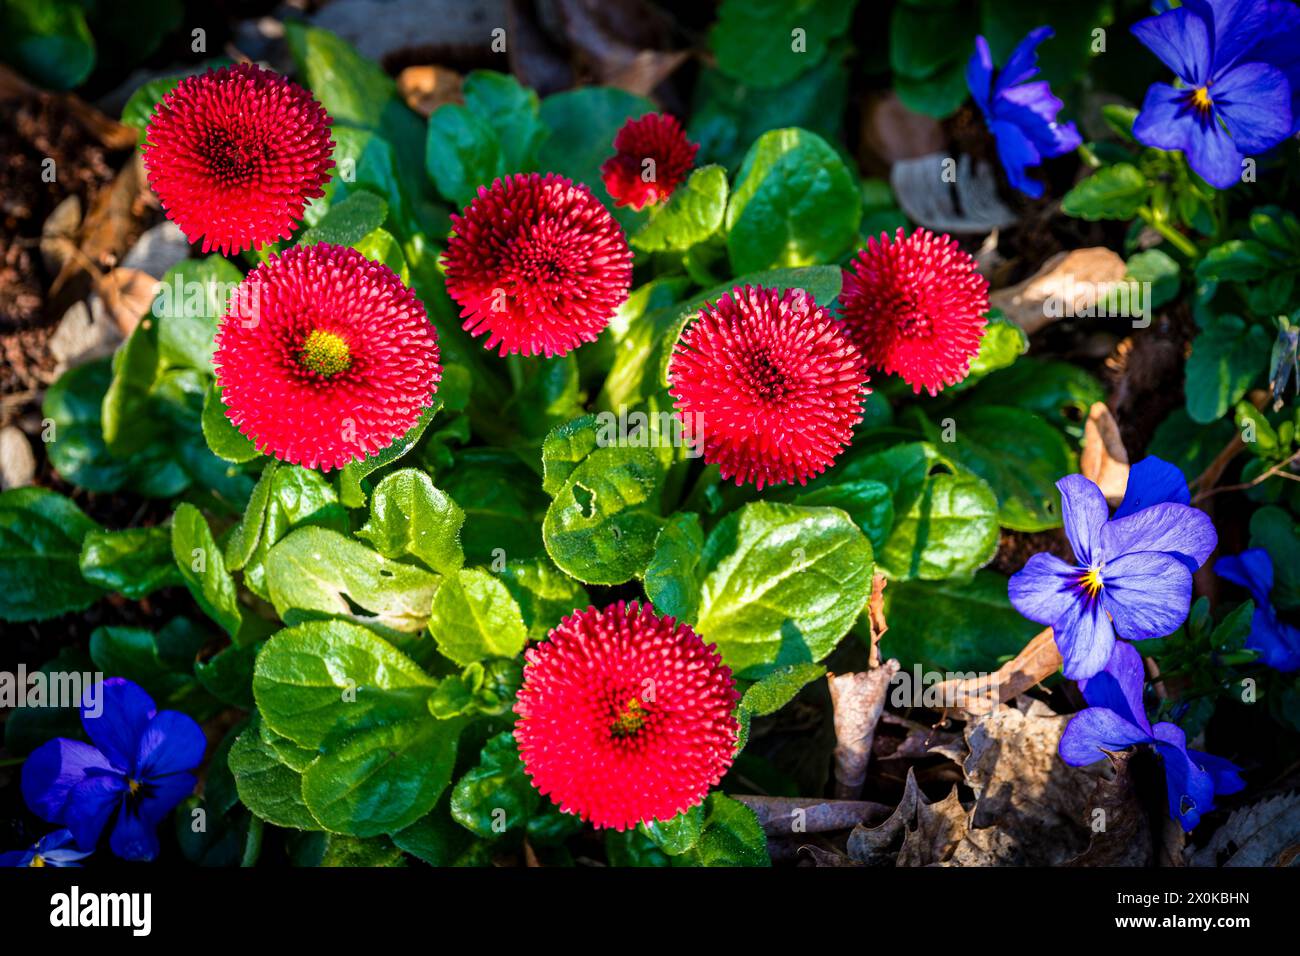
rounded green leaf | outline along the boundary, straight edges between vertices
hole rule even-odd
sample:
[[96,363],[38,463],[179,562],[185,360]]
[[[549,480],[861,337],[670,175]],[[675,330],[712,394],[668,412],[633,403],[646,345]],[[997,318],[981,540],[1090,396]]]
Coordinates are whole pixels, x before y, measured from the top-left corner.
[[442,582],[433,601],[429,630],[443,655],[463,666],[492,657],[512,657],[522,650],[528,635],[518,605],[503,582],[481,568],[462,569]]

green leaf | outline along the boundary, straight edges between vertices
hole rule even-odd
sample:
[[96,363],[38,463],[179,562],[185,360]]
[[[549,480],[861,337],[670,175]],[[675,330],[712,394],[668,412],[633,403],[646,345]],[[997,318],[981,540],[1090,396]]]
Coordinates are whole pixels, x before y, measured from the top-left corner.
[[491,839],[504,833],[523,829],[538,807],[541,798],[525,771],[512,731],[506,731],[491,738],[484,747],[478,765],[469,770],[456,784],[452,791],[450,808],[453,819],[480,838]]
[[658,847],[670,856],[678,856],[690,850],[697,845],[703,833],[705,825],[705,816],[703,805],[699,804],[680,813],[668,820],[643,822],[638,825],[637,830],[647,837]]
[[531,558],[545,553],[539,527],[548,503],[535,473],[522,464],[515,455],[498,449],[474,448],[457,454],[455,468],[439,475],[440,486],[465,510],[466,520],[462,530],[462,543],[468,562],[500,566],[500,561]]
[[827,44],[845,32],[848,27],[856,0],[724,0],[709,36],[710,46],[716,56],[719,69],[738,80],[763,88],[782,87],[819,63],[826,54]]
[[1177,262],[1161,249],[1148,249],[1134,255],[1127,260],[1126,280],[1150,284],[1150,292],[1144,299],[1147,309],[1153,310],[1161,307],[1176,299],[1180,286],[1181,270]]
[[357,190],[341,200],[331,203],[328,212],[314,225],[303,233],[299,241],[301,245],[307,246],[323,243],[344,246],[353,246],[383,225],[388,216],[388,204],[383,198],[369,191]]
[[969,97],[969,89],[966,81],[964,60],[956,59],[948,62],[932,75],[922,78],[918,78],[899,73],[894,75],[894,91],[903,105],[913,111],[938,119],[944,119],[956,112]]
[[475,70],[466,75],[461,89],[467,108],[490,125],[500,146],[505,173],[529,172],[537,169],[537,153],[548,132],[539,117],[539,101],[536,92],[520,84],[513,76],[489,70]]
[[214,338],[221,318],[224,314],[231,294],[243,280],[243,274],[229,260],[214,254],[204,259],[186,259],[169,269],[162,279],[151,313],[157,324],[157,340],[159,355],[166,363],[195,369],[211,375],[215,345]]
[[312,751],[367,730],[420,718],[427,713],[426,701],[437,682],[381,637],[358,625],[340,621],[317,621],[286,628],[269,639],[258,656],[253,683],[256,705],[268,729],[302,747]]
[[492,657],[512,657],[521,651],[527,639],[527,632],[518,607],[504,583],[481,568],[462,569],[442,582],[434,598],[428,629],[442,654],[458,664],[466,665]]
[[822,138],[806,130],[791,128],[766,132],[753,144],[742,165],[726,213],[727,245],[733,272],[740,274],[778,267],[803,266],[835,260],[854,243],[861,215],[861,196],[854,178],[833,148]]
[[231,643],[206,659],[200,658],[193,662],[194,675],[202,686],[213,696],[225,704],[247,710],[253,710],[253,700],[251,686],[256,654],[261,645],[254,643],[244,646]]
[[182,503],[175,512],[172,523],[171,536],[172,553],[185,585],[206,615],[220,625],[232,638],[239,639],[243,618],[238,602],[236,586],[225,566],[224,557],[213,536],[205,518],[197,508],[187,503]]
[[428,621],[439,578],[426,570],[391,560],[335,530],[310,525],[291,532],[271,548],[265,565],[270,599],[283,621],[292,624],[325,616],[349,619],[388,635],[413,634],[423,630]]
[[1275,581],[1272,596],[1274,604],[1281,610],[1292,610],[1300,606],[1300,539],[1294,519],[1285,509],[1270,505],[1258,509],[1250,518],[1250,548],[1265,548],[1272,560]]
[[644,585],[647,596],[657,610],[688,623],[693,623],[698,619],[701,587],[699,567],[704,545],[704,537],[698,514],[690,512],[674,514],[662,528],[656,540],[654,555],[644,573]]
[[757,677],[788,663],[818,661],[827,656],[852,625],[870,594],[873,563],[871,544],[846,514],[838,509],[794,506],[760,501],[751,503],[724,518],[708,536],[700,564],[701,584],[697,630],[707,641],[717,644],[725,662],[740,677]]
[[458,861],[473,842],[473,838],[450,818],[445,801],[438,804],[433,811],[402,830],[391,835],[392,841],[405,852],[432,866],[441,867],[457,865]]
[[721,793],[715,792],[708,797],[704,805],[705,813],[704,829],[696,845],[685,853],[672,859],[673,865],[711,867],[734,866],[761,867],[771,866],[765,836],[754,812],[743,804]]
[[982,335],[979,350],[971,361],[967,377],[959,384],[963,387],[970,387],[990,373],[1009,367],[1028,350],[1029,340],[1022,328],[997,313],[990,317]]
[[663,475],[655,453],[648,448],[612,446],[593,448],[561,481],[548,466],[548,486],[556,488],[543,523],[543,537],[548,553],[559,568],[581,581],[592,584],[620,584],[642,573],[653,554],[655,539],[663,522],[658,513]]
[[487,186],[508,172],[497,135],[487,121],[465,106],[449,103],[440,106],[430,117],[426,145],[426,170],[439,193],[458,207],[467,206],[475,197],[480,186]]
[[83,579],[79,566],[82,544],[89,533],[101,531],[72,501],[52,491],[26,486],[0,493],[0,620],[13,621],[41,620],[90,607],[103,593],[97,586]]
[[[1077,457],[1062,435],[1033,412],[1018,408],[976,403],[970,407],[957,409],[950,420],[955,428],[955,440],[945,446],[955,460],[986,481],[998,498],[998,522],[1004,527],[1031,533],[1061,526],[1060,496],[1054,484],[1061,476],[1077,471]],[[938,442],[941,430],[926,422],[927,436]]]
[[728,197],[728,184],[726,172],[721,166],[711,165],[694,170],[687,182],[676,190],[665,206],[654,211],[647,223],[630,240],[635,248],[649,252],[671,250],[683,251],[712,237],[721,227],[726,209]]
[[450,782],[461,725],[459,721],[440,721],[426,715],[351,734],[316,759],[302,774],[302,793],[310,813],[328,830],[360,837],[372,837],[401,830],[428,814]]
[[277,826],[301,830],[318,830],[321,826],[309,810],[302,796],[302,774],[284,762],[273,748],[263,740],[263,735],[272,733],[256,724],[245,728],[232,746],[228,756],[228,764],[235,781],[240,801],[256,816]]
[[1018,360],[1015,365],[992,374],[980,381],[970,393],[968,401],[1000,405],[1013,405],[1038,414],[1051,424],[1076,437],[1082,437],[1082,425],[1092,404],[1105,399],[1105,390],[1091,374],[1070,363],[1026,357]]
[[80,85],[91,72],[96,59],[95,42],[86,21],[83,5],[75,0],[9,0],[0,9],[0,51],[5,59],[42,86],[58,90],[66,90]]
[[209,449],[218,457],[226,461],[239,464],[252,460],[260,455],[253,442],[246,438],[230,420],[220,395],[220,390],[214,381],[209,387],[204,399],[201,422],[202,432]]
[[194,662],[208,635],[183,617],[172,621],[157,634],[143,628],[115,626],[99,627],[91,635],[89,649],[96,668],[106,676],[127,678],[138,684],[152,696],[160,709],[178,709],[199,719],[206,719],[221,708],[194,677]]
[[419,469],[405,468],[389,474],[377,484],[370,498],[370,518],[356,534],[386,558],[400,559],[407,556],[417,559],[427,567],[441,574],[450,575],[464,564],[464,554],[458,537],[466,515],[448,495],[435,487],[431,478]]
[[992,559],[996,552],[999,536],[997,499],[987,483],[926,443],[910,443],[867,455],[847,458],[836,466],[841,481],[869,478],[885,483],[893,490],[895,521],[885,545],[876,551],[876,559],[883,572],[893,579],[921,578],[929,580],[969,575]]
[[972,580],[914,581],[891,582],[884,592],[885,612],[890,628],[882,639],[882,652],[899,660],[906,670],[917,664],[929,671],[956,672],[993,671],[1003,658],[1013,656],[1042,628],[1020,616],[1007,599],[1007,577],[991,571],[979,571]]
[[740,706],[753,715],[759,716],[773,714],[790,702],[803,687],[825,675],[827,669],[821,664],[799,663],[784,666],[773,671],[749,687],[743,695]]
[[1187,413],[1196,423],[1207,424],[1220,418],[1245,395],[1251,384],[1264,373],[1271,349],[1270,337],[1262,326],[1248,323],[1238,316],[1225,314],[1215,317],[1193,341],[1191,356],[1187,359],[1185,392]]
[[843,482],[830,482],[813,489],[783,492],[779,490],[773,495],[769,496],[769,500],[786,500],[795,505],[839,508],[849,515],[876,549],[884,544],[894,521],[893,494],[889,487],[880,482],[868,480]]
[[1131,163],[1119,163],[1098,170],[1075,186],[1062,198],[1061,208],[1067,215],[1092,221],[1101,220],[1128,220],[1137,215],[1139,208],[1149,199],[1151,187],[1143,173]]
[[102,419],[104,440],[111,454],[120,457],[127,457],[144,449],[157,437],[159,427],[150,398],[161,371],[156,327],[146,321],[140,323],[113,357],[113,379],[104,397]]
[[366,495],[361,483],[366,477],[381,468],[396,461],[412,450],[442,406],[441,400],[434,396],[433,400],[422,412],[415,425],[403,436],[394,441],[389,447],[362,460],[349,463],[340,470],[339,477],[340,497],[343,504],[348,507],[362,507],[366,502]]
[[578,610],[588,607],[590,603],[586,590],[580,584],[561,572],[546,558],[525,561],[510,561],[499,573],[499,579],[519,607],[529,640],[540,640],[565,617]]
[[160,588],[181,584],[182,580],[172,554],[170,529],[164,525],[116,531],[92,530],[83,539],[79,562],[81,572],[86,581],[108,591],[114,591],[132,600],[138,600]]
[[670,858],[656,846],[652,839],[644,834],[638,826],[621,832],[611,829],[605,831],[605,848],[609,865],[613,867],[667,867],[671,865]]

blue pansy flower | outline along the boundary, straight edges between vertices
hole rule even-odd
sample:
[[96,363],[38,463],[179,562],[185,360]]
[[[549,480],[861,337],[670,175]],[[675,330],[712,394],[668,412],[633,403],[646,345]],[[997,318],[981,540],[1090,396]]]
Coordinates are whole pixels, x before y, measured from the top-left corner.
[[1300,629],[1281,621],[1271,601],[1271,593],[1274,581],[1273,566],[1269,553],[1262,549],[1250,549],[1236,556],[1222,557],[1215,562],[1214,569],[1219,576],[1248,590],[1255,603],[1251,631],[1245,646],[1258,652],[1260,661],[1268,666],[1283,672],[1300,671]]
[[1036,47],[1055,33],[1051,27],[1044,26],[1031,31],[1012,53],[1005,66],[996,76],[988,43],[982,35],[975,38],[976,49],[967,66],[967,84],[995,139],[1000,159],[1012,186],[1036,199],[1043,194],[1043,184],[1026,176],[1026,170],[1077,148],[1083,141],[1073,123],[1059,124],[1055,120],[1063,104],[1052,93],[1046,81],[1029,82],[1038,72]]
[[1010,601],[1024,617],[1052,627],[1067,678],[1078,680],[1095,676],[1109,661],[1117,637],[1131,641],[1163,636],[1173,632],[1187,616],[1192,592],[1192,572],[1201,566],[1217,545],[1217,536],[1209,517],[1191,505],[1186,481],[1178,467],[1151,456],[1131,468],[1123,501],[1112,518],[1099,486],[1080,475],[1069,475],[1059,481],[1064,527],[1077,561],[1072,565],[1047,552],[1034,555],[1009,582]]
[[1151,726],[1143,705],[1144,669],[1140,654],[1132,645],[1117,641],[1104,671],[1078,684],[1089,706],[1072,717],[1059,742],[1059,753],[1066,763],[1082,767],[1104,758],[1106,752],[1118,752],[1137,745],[1152,744],[1164,763],[1170,815],[1188,832],[1196,826],[1203,814],[1213,809],[1215,795],[1238,792],[1245,787],[1238,766],[1225,759],[1187,748],[1184,732],[1177,725],[1163,721]]
[[93,714],[83,701],[81,722],[93,745],[65,738],[52,739],[33,752],[24,763],[21,782],[23,795],[31,811],[45,820],[67,826],[81,850],[93,849],[106,825],[114,818],[110,846],[115,855],[128,860],[152,860],[158,852],[156,827],[179,802],[192,792],[197,779],[192,771],[200,764],[207,744],[203,732],[194,719],[176,711],[157,711],[151,697],[137,685],[125,679],[113,678],[103,681],[98,715]]
[[1243,157],[1268,151],[1294,132],[1300,124],[1293,108],[1300,90],[1300,14],[1294,4],[1280,0],[1187,0],[1179,7],[1140,21],[1131,28],[1136,37],[1175,73],[1181,85],[1158,83],[1150,86],[1133,129],[1136,139],[1148,146],[1184,152],[1191,168],[1214,187],[1226,190],[1241,179]]
[[0,867],[79,867],[79,861],[89,856],[89,851],[79,851],[73,844],[73,834],[67,829],[61,829],[50,833],[40,838],[29,850],[0,853]]

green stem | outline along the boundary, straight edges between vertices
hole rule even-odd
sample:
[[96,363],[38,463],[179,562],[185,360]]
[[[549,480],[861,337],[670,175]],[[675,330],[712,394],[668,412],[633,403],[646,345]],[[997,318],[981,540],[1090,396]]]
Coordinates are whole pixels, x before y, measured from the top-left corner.
[[524,372],[521,355],[514,353],[506,356],[506,365],[513,392],[517,394],[521,391],[524,385]]
[[1147,225],[1151,227],[1172,244],[1189,259],[1198,259],[1198,249],[1192,241],[1172,227],[1165,221],[1156,215],[1150,208],[1143,206],[1138,211],[1139,215]]
[[0,760],[0,768],[22,765],[26,759],[25,757],[18,757],[16,758],[11,758],[3,760]]

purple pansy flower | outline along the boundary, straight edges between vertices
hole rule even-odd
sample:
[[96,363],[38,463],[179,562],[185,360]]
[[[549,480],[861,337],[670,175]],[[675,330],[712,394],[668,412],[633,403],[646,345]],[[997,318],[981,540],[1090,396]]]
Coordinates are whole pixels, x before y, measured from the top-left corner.
[[1131,28],[1136,37],[1175,73],[1181,86],[1159,83],[1150,86],[1132,132],[1146,146],[1183,151],[1192,169],[1213,186],[1225,190],[1240,181],[1243,157],[1267,151],[1295,132],[1300,123],[1295,111],[1300,94],[1300,13],[1294,4],[1280,0],[1185,0],[1182,6],[1140,21]]
[[967,83],[996,140],[999,156],[1012,186],[1036,199],[1043,194],[1043,184],[1025,175],[1027,168],[1039,166],[1043,161],[1075,150],[1083,141],[1073,123],[1057,124],[1056,117],[1063,103],[1052,94],[1047,81],[1028,82],[1038,74],[1036,47],[1055,32],[1050,27],[1044,26],[1031,31],[1014,50],[1003,69],[994,78],[994,67],[988,44],[983,35],[976,38],[976,49],[967,66]]
[[1080,475],[1068,475],[1056,484],[1061,493],[1063,522],[1077,562],[1073,566],[1049,553],[1035,554],[1009,582],[1010,601],[1025,618],[1052,627],[1067,679],[1081,680],[1098,674],[1110,658],[1117,637],[1132,641],[1164,636],[1174,631],[1187,617],[1192,591],[1191,574],[1205,561],[1218,543],[1210,517],[1189,505],[1190,497],[1185,479],[1176,466],[1151,456],[1131,468],[1123,502],[1112,517],[1099,486]]
[[1300,671],[1300,629],[1279,620],[1271,601],[1271,593],[1274,581],[1272,560],[1266,550],[1252,549],[1235,556],[1222,557],[1215,562],[1214,569],[1219,576],[1248,590],[1255,603],[1251,632],[1245,646],[1258,652],[1260,661],[1270,667],[1283,672]]
[[29,850],[0,853],[0,867],[80,867],[79,861],[89,856],[89,851],[84,852],[77,850],[73,845],[73,834],[67,829],[61,829],[50,833],[40,838]]
[[94,717],[83,702],[81,722],[93,745],[65,738],[52,739],[33,752],[22,767],[22,792],[29,808],[42,819],[67,826],[81,850],[93,849],[110,818],[116,816],[109,845],[116,855],[127,860],[152,860],[158,852],[157,825],[196,785],[194,770],[201,762],[207,742],[195,720],[177,711],[157,711],[153,700],[137,685],[120,677],[103,681],[100,714]]
[[1176,725],[1164,721],[1151,726],[1143,705],[1144,668],[1139,652],[1128,643],[1116,642],[1106,668],[1093,678],[1079,682],[1079,688],[1090,706],[1072,717],[1061,738],[1058,751],[1065,762],[1074,766],[1085,766],[1104,758],[1106,752],[1116,752],[1141,744],[1153,744],[1164,764],[1170,816],[1190,832],[1204,814],[1212,809],[1214,795],[1233,793],[1245,788],[1238,766],[1225,759],[1187,748],[1184,732]]

